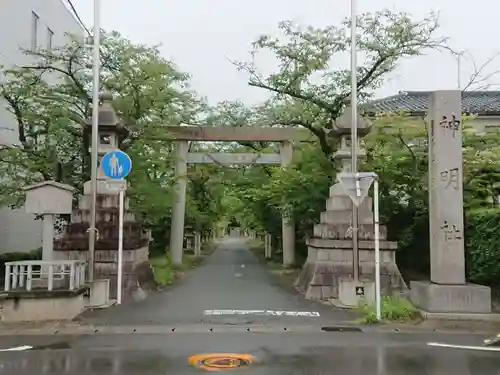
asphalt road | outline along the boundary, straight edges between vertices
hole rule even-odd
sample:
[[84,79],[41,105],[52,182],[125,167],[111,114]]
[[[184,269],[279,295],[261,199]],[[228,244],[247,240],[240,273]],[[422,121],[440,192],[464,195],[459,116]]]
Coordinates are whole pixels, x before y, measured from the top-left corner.
[[[320,304],[304,300],[279,282],[262,267],[241,241],[231,239],[227,241],[181,283],[167,291],[153,295],[141,303],[118,307],[87,315],[83,322],[100,325],[98,330],[70,334],[8,335],[0,336],[0,374],[30,375],[35,374],[110,374],[137,375],[160,374],[192,374],[205,371],[187,361],[196,354],[218,353],[222,355],[237,354],[252,360],[231,372],[250,374],[277,374],[424,375],[487,375],[500,373],[500,352],[427,346],[427,342],[444,342],[449,344],[479,346],[485,336],[476,334],[383,332],[375,330],[335,332],[321,330],[324,326],[335,327],[346,326],[353,316],[349,313]],[[205,362],[204,366],[236,366],[238,361],[226,359]],[[224,310],[226,315],[212,315],[214,310]],[[25,351],[3,351],[24,346]],[[304,315],[292,314],[298,312],[315,314]]]
[[[238,353],[254,356],[254,362],[232,372],[250,374],[321,374],[380,375],[467,375],[474,374],[483,375],[498,374],[500,369],[500,357],[498,352],[489,352],[427,347],[426,341],[444,340],[451,343],[476,345],[481,342],[481,337],[469,335],[415,334],[384,334],[355,332],[343,333],[309,333],[184,333],[137,335],[130,334],[52,337],[24,337],[10,342],[29,342],[35,345],[35,349],[16,352],[0,352],[0,374],[30,375],[35,374],[121,374],[125,375],[194,374],[204,371],[188,364],[188,357],[200,353]],[[0,345],[4,344],[8,338],[0,338]]]
[[335,324],[351,321],[356,317],[351,313],[315,302],[306,300],[289,287],[285,287],[275,275],[270,274],[266,268],[260,264],[255,255],[245,247],[245,243],[242,239],[228,237],[199,267],[173,288],[153,295],[141,302],[118,306],[110,309],[92,312],[84,318],[85,322],[95,324],[120,325],[145,325],[150,324],[176,326],[190,324],[222,324],[226,325],[259,324],[271,325],[276,324],[305,325],[314,324],[318,325]]

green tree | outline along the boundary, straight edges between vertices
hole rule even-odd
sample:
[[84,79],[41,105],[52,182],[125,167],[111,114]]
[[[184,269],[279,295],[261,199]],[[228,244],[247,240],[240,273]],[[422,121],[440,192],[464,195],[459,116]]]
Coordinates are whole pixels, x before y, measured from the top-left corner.
[[[373,131],[363,139],[367,150],[367,158],[362,168],[374,171],[380,176],[380,201],[381,213],[388,226],[390,236],[399,242],[398,261],[403,270],[425,274],[429,272],[429,233],[428,192],[428,152],[427,143],[428,135],[425,121],[421,118],[413,118],[401,112],[401,114],[383,114],[374,121]],[[500,156],[499,150],[500,132],[496,131],[478,133],[473,126],[473,117],[464,116],[463,146],[463,172],[464,206],[467,213],[478,208],[491,208],[495,206],[498,198],[500,178],[498,172]]]
[[[351,21],[347,18],[338,26],[330,26],[325,28],[303,27],[289,21],[281,22],[279,27],[284,37],[278,38],[264,34],[253,43],[252,61],[236,63],[239,68],[249,74],[249,85],[263,89],[275,95],[266,108],[268,123],[295,126],[300,125],[308,129],[318,138],[322,151],[329,157],[335,149],[327,135],[327,131],[343,109],[345,100],[350,94],[350,69],[341,67],[331,68],[341,55],[350,50],[350,37],[348,31]],[[444,48],[445,38],[436,35],[438,26],[437,18],[432,14],[421,20],[413,20],[408,13],[393,13],[387,9],[373,13],[365,13],[357,17],[359,54],[363,57],[356,71],[360,99],[364,100],[383,83],[384,76],[394,70],[401,59],[419,55],[429,48]],[[260,53],[273,54],[276,59],[280,70],[267,76],[260,73],[255,61]]]
[[[70,38],[67,44],[51,51],[25,51],[34,61],[32,65],[1,70],[7,79],[0,86],[0,95],[7,101],[8,109],[15,119],[19,136],[12,145],[2,145],[0,151],[0,174],[5,177],[0,182],[0,205],[20,205],[23,199],[22,187],[41,180],[54,180],[66,183],[81,189],[83,182],[89,179],[89,140],[84,134],[82,124],[88,117],[92,103],[90,90],[92,85],[91,58],[91,49],[78,39]],[[189,76],[161,56],[158,47],[134,44],[115,32],[103,34],[101,53],[101,90],[113,94],[115,110],[131,132],[121,143],[121,147],[131,155],[134,167],[130,177],[132,187],[128,194],[131,199],[132,209],[149,224],[169,220],[171,201],[171,188],[173,180],[171,147],[162,125],[174,125],[186,122],[194,122],[201,111],[205,110],[206,106],[189,87]]]

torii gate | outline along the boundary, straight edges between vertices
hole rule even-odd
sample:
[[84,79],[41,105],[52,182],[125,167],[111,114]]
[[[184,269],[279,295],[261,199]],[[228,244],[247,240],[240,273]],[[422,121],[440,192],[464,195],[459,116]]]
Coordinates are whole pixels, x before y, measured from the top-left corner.
[[[205,163],[238,164],[280,164],[283,168],[291,163],[293,154],[292,142],[311,140],[311,134],[304,129],[284,127],[238,127],[220,126],[216,127],[194,126],[165,126],[168,137],[174,140],[176,152],[176,164],[175,168],[176,184],[176,198],[173,208],[171,230],[170,247],[172,263],[177,265],[182,264],[187,178],[187,163],[200,164]],[[227,142],[244,141],[280,142],[280,152],[272,154],[244,153],[196,153],[188,152],[188,141],[223,141]],[[292,265],[295,261],[295,226],[293,221],[283,217],[282,222],[283,265]]]

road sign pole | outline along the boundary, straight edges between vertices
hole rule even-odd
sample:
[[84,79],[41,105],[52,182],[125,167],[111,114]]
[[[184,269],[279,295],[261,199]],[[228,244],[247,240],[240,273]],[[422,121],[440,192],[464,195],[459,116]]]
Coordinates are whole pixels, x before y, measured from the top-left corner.
[[130,172],[132,168],[132,162],[129,156],[124,152],[120,150],[109,152],[103,156],[101,163],[102,170],[105,176],[109,178],[107,182],[108,188],[112,190],[119,190],[119,209],[118,232],[118,244],[117,277],[117,304],[122,304],[123,264],[123,237],[124,215],[124,193],[127,187],[127,183],[125,178]]
[[[357,0],[351,0],[351,26],[350,30],[351,40],[351,106],[352,110],[351,117],[351,173],[357,173],[357,145],[358,141],[357,132],[357,90],[357,42],[356,38],[357,24],[357,9],[356,5]],[[353,253],[353,276],[355,282],[359,280],[359,266],[358,225],[358,207],[353,204],[352,213],[352,231]]]
[[119,217],[118,240],[118,261],[117,284],[117,303],[120,304],[122,303],[122,289],[123,267],[123,235],[124,213],[124,191],[120,189],[119,196]]
[[93,71],[92,100],[92,121],[91,144],[91,204],[89,236],[89,258],[88,277],[89,281],[93,281],[94,277],[95,251],[95,244],[97,235],[96,222],[97,181],[98,155],[98,143],[99,103],[100,67],[100,0],[94,0],[94,18],[93,41]]
[[381,321],[381,297],[380,274],[380,253],[379,224],[379,187],[378,178],[375,178],[374,183],[374,193],[373,191],[374,198],[374,230],[375,264],[375,282],[376,314],[377,320]]

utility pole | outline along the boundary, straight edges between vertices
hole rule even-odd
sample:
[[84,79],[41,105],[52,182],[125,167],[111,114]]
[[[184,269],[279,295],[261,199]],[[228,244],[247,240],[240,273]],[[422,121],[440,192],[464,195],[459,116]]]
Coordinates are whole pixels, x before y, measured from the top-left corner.
[[92,114],[91,159],[91,209],[89,235],[89,262],[88,277],[89,281],[94,281],[95,250],[95,245],[97,237],[96,220],[97,183],[98,153],[98,146],[99,102],[100,80],[100,0],[94,0],[94,17],[93,40],[93,74],[92,97]]
[[460,78],[461,72],[461,59],[463,52],[463,51],[457,54],[457,87],[460,91],[461,89],[461,76]]
[[466,50],[462,50],[464,51],[456,52],[452,51],[453,57],[454,55],[457,61],[457,77],[456,75],[457,83],[457,87],[460,91],[461,89],[461,68],[462,58],[467,52]]
[[[357,133],[357,102],[357,49],[357,40],[356,36],[357,26],[357,19],[356,0],[351,0],[351,81],[351,105],[352,109],[351,128],[351,172],[354,174],[358,172],[357,167],[357,144],[358,140]],[[353,250],[353,276],[355,281],[359,281],[359,262],[358,239],[358,211],[357,206],[353,203],[352,216],[352,228]]]

